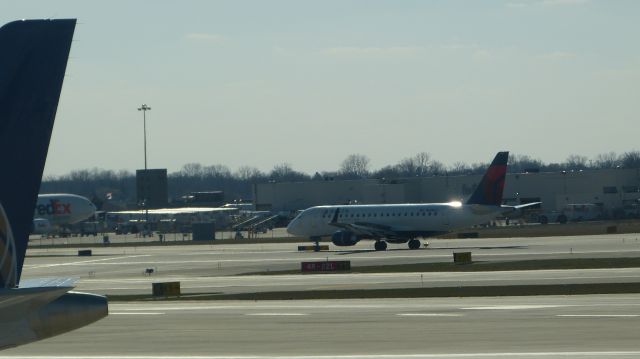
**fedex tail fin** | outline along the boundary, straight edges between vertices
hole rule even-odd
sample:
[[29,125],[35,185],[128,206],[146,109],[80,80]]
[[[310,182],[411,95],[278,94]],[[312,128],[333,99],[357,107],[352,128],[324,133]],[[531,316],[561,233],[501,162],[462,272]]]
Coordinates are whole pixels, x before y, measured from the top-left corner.
[[64,76],[76,19],[59,20],[26,20],[12,22],[0,27],[0,158],[3,170],[0,176],[0,288],[13,288],[19,283],[35,207]]
[[508,158],[508,152],[498,152],[475,191],[466,203],[469,204],[474,204],[500,206],[502,201]]

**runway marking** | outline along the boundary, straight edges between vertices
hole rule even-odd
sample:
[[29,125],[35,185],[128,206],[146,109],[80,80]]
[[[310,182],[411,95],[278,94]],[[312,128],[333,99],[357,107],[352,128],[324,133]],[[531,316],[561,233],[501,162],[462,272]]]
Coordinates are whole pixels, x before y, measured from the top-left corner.
[[120,263],[97,263],[100,262],[111,261],[121,259],[125,259],[152,256],[149,254],[143,254],[141,255],[133,255],[121,257],[117,257],[98,259],[81,261],[66,263],[58,263],[38,265],[34,265],[24,266],[33,269],[49,268],[53,267],[66,266],[82,265],[94,263],[92,264],[122,264]]
[[464,314],[456,313],[398,313],[397,316],[412,317],[462,317],[463,315]]
[[558,317],[576,317],[581,318],[579,317],[592,318],[615,318],[636,317],[640,317],[640,315],[636,314],[563,314],[559,315],[555,315]]
[[496,305],[494,306],[490,306],[470,307],[460,308],[463,310],[517,310],[538,309],[556,308],[561,307],[567,307],[570,305]]
[[110,312],[109,315],[164,315],[167,313],[157,312]]
[[309,314],[303,313],[247,313],[246,316],[306,316]]
[[464,353],[422,354],[364,354],[342,355],[297,355],[293,356],[281,355],[236,355],[214,356],[186,355],[86,355],[78,356],[44,355],[0,356],[0,359],[80,359],[84,358],[91,359],[204,359],[292,359],[296,358],[307,359],[328,359],[332,358],[343,359],[355,359],[359,358],[370,359],[390,359],[394,358],[413,359],[427,359],[470,358],[529,358],[552,357],[596,357],[600,358],[605,357],[636,357],[640,355],[640,351],[594,351],[592,352],[584,351],[582,352],[528,352]]

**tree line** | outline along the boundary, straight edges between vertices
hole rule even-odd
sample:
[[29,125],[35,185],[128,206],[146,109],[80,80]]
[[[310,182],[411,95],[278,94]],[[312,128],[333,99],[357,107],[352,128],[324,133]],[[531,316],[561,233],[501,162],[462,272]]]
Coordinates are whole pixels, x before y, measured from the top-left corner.
[[[470,164],[458,162],[448,166],[435,159],[428,152],[421,152],[413,156],[405,158],[393,165],[388,165],[376,170],[371,170],[370,159],[364,154],[351,154],[342,161],[338,170],[316,172],[312,175],[296,170],[288,163],[276,164],[270,172],[264,172],[254,167],[244,166],[235,171],[224,165],[214,165],[206,166],[196,163],[185,164],[179,171],[168,174],[168,184],[170,201],[178,201],[181,196],[192,192],[218,190],[224,191],[227,201],[253,198],[252,187],[254,183],[301,181],[319,181],[361,179],[387,179],[430,176],[483,174],[489,163],[478,163]],[[135,208],[135,173],[126,170],[116,171],[93,168],[73,171],[65,175],[44,177],[40,193],[73,193],[85,196],[90,199],[100,208],[107,198],[118,201],[130,208]],[[592,159],[579,155],[570,155],[562,163],[546,163],[526,155],[510,155],[508,172],[519,173],[531,171],[552,172],[579,170],[620,168],[640,168],[640,151],[630,151],[619,155],[613,152],[600,154]]]

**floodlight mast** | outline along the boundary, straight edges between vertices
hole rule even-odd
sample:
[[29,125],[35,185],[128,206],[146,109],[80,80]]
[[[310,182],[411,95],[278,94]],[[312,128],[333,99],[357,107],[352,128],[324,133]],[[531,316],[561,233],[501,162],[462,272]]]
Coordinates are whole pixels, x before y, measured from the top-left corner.
[[148,196],[146,183],[147,181],[147,152],[146,129],[146,112],[152,109],[148,106],[146,104],[142,104],[137,110],[143,112],[143,125],[144,147],[144,179],[143,183],[144,193],[143,203],[142,204],[145,210],[145,223],[144,225],[145,233],[143,233],[143,237],[146,233],[150,229],[149,225],[148,204]]

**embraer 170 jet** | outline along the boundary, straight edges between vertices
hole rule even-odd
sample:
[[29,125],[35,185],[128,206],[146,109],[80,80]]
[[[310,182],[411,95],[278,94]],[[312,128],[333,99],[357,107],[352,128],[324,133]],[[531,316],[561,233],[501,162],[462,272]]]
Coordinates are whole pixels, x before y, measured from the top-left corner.
[[417,238],[433,236],[487,222],[499,215],[508,213],[520,208],[539,204],[539,202],[513,206],[502,205],[502,198],[509,152],[498,152],[480,183],[466,203],[455,202],[445,203],[364,205],[337,205],[312,207],[303,211],[288,225],[287,230],[290,234],[308,237],[316,242],[323,236],[331,236],[332,242],[338,246],[352,246],[362,239],[375,239],[375,250],[386,250],[387,242],[396,243],[408,243],[409,249],[419,249],[421,244]]
[[76,19],[59,20],[31,20],[15,21],[0,27],[0,153],[3,169],[0,179],[0,349],[24,344],[67,332],[89,324],[106,316],[108,312],[106,297],[87,293],[71,292],[70,279],[21,280],[22,272],[33,215],[41,180],[75,26]]

